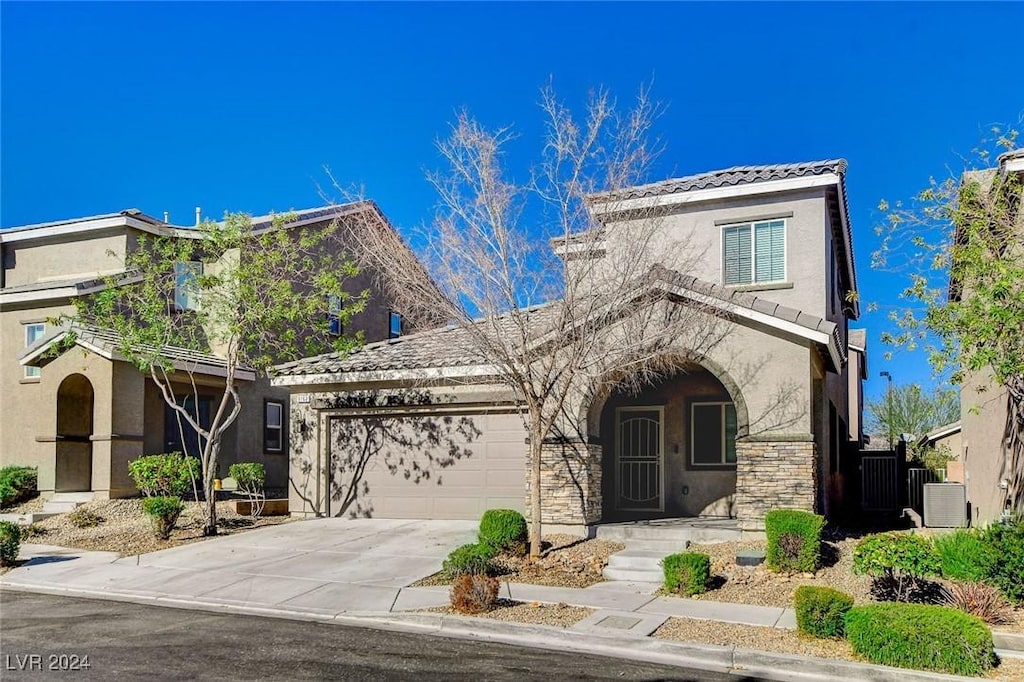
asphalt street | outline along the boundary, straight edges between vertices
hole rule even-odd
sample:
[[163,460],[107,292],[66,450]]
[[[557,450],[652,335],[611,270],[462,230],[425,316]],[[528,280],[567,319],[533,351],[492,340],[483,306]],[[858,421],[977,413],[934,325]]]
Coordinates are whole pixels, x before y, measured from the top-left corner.
[[739,676],[631,662],[624,660],[430,636],[261,617],[220,614],[115,602],[0,591],[0,677],[4,680],[131,680],[145,678],[167,680],[542,680],[741,680]]

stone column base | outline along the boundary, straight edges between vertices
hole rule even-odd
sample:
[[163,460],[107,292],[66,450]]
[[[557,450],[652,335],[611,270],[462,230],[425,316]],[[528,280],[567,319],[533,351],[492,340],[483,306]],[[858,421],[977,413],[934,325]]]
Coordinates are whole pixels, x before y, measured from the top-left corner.
[[[546,443],[542,446],[541,495],[542,514],[541,523],[567,526],[584,527],[600,520],[602,512],[601,469],[602,445],[569,442],[565,443]],[[529,456],[527,458],[525,515],[529,522],[531,516]]]
[[798,509],[814,513],[817,490],[817,455],[816,444],[812,441],[745,441],[736,442],[737,466],[736,499],[736,514],[741,530],[763,531],[765,514],[772,509]]

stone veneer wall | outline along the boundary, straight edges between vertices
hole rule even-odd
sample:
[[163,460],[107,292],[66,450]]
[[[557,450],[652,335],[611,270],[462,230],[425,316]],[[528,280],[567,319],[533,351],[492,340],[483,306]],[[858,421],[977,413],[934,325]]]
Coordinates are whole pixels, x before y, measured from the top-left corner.
[[[600,444],[571,443],[545,443],[542,448],[541,492],[542,514],[542,523],[574,525],[585,525],[598,522],[602,514],[601,467],[602,448]],[[529,460],[527,456],[526,485],[527,492],[525,508],[527,521],[531,516],[530,496],[532,492],[530,482]]]
[[771,442],[746,440],[736,442],[737,468],[736,495],[736,515],[743,530],[764,530],[764,515],[771,509],[782,508],[814,511],[817,489],[817,457],[816,444],[811,441],[783,441]]

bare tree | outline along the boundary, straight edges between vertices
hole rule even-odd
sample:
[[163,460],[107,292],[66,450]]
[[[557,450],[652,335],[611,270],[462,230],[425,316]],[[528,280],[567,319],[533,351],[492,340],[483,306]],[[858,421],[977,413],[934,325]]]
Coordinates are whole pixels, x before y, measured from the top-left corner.
[[[604,395],[616,386],[637,388],[681,367],[679,349],[685,349],[683,362],[697,362],[721,340],[729,324],[710,314],[698,297],[682,299],[679,293],[686,265],[705,255],[702,251],[672,249],[671,270],[659,263],[664,211],[635,206],[622,190],[641,184],[661,148],[651,134],[659,110],[643,88],[630,108],[622,111],[607,91],[592,92],[581,118],[573,114],[548,86],[542,90],[540,105],[546,124],[539,157],[526,180],[516,180],[505,164],[505,151],[515,139],[511,128],[488,129],[468,113],[460,112],[448,136],[436,145],[448,169],[427,175],[439,198],[438,214],[412,239],[430,276],[418,265],[397,232],[375,221],[349,223],[354,253],[363,265],[381,274],[387,289],[410,320],[444,318],[459,328],[464,357],[492,368],[494,379],[511,390],[521,402],[529,440],[529,471],[531,556],[540,556],[542,456],[544,442],[579,442],[586,429],[585,418],[573,413],[580,394]],[[336,180],[335,188],[350,196]]]

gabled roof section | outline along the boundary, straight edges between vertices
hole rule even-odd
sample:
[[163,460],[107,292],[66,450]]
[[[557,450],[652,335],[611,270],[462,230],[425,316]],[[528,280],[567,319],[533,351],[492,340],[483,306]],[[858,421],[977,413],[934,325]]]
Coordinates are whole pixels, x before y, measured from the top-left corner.
[[137,209],[127,209],[119,212],[22,226],[18,226],[0,229],[0,243],[34,240],[108,230],[112,228],[129,227],[154,234],[172,234],[176,228],[143,213]]
[[[70,331],[75,335],[75,345],[110,360],[124,361],[125,359],[117,350],[120,345],[120,337],[116,331],[74,323],[58,328],[45,336],[21,353],[18,358],[21,365],[43,367],[57,357],[50,351],[61,342]],[[174,346],[165,346],[161,350],[173,363],[175,369],[216,376],[226,376],[227,363],[224,359],[211,353]],[[235,374],[237,379],[249,381],[256,379],[256,373],[250,368],[243,368]]]
[[[477,376],[494,376],[497,371],[486,358],[475,357],[469,331],[462,327],[449,326],[363,346],[346,355],[331,353],[275,366],[273,383],[277,385],[415,379],[438,379]],[[638,297],[655,289],[680,299],[689,299],[718,310],[723,314],[805,340],[820,347],[830,367],[837,370],[846,362],[846,351],[841,345],[836,325],[828,321],[747,293],[736,291],[667,269],[660,265],[654,267],[636,289]],[[556,302],[525,311],[536,328],[535,338],[540,340],[558,319],[559,309]],[[507,315],[495,320],[479,320],[477,324],[495,324],[500,333],[502,324],[508,324],[511,334],[513,321]]]
[[715,188],[728,187],[828,174],[843,175],[847,168],[847,162],[841,159],[756,166],[739,166],[637,186],[618,191],[591,195],[590,200],[596,203],[674,194]]
[[[75,278],[43,281],[7,287],[0,289],[0,309],[19,304],[32,303],[72,298],[100,291],[106,288],[107,284],[105,277],[95,277],[89,276]],[[127,283],[139,279],[126,274],[122,282]]]

